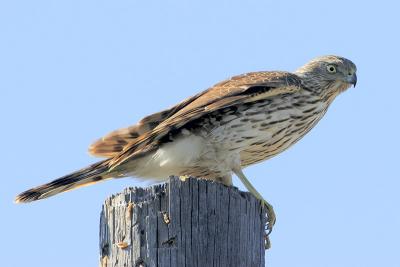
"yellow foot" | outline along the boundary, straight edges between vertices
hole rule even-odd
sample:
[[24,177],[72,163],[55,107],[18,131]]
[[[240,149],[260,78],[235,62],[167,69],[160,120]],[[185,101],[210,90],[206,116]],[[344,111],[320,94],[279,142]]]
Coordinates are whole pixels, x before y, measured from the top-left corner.
[[267,249],[271,248],[271,243],[269,237],[269,236],[271,233],[274,225],[276,221],[276,216],[274,211],[272,205],[263,199],[261,199],[261,205],[265,207],[266,208],[267,220],[266,227],[265,232],[266,230],[265,237],[265,249]]
[[263,199],[261,199],[261,205],[262,205],[266,208],[267,218],[266,234],[269,235],[272,231],[273,227],[275,224],[276,220],[276,216],[273,208],[271,204],[270,204],[266,201]]
[[265,233],[264,240],[264,246],[265,250],[267,250],[271,248],[271,243],[268,235],[266,234]]
[[188,175],[181,175],[183,176],[179,176],[179,179],[184,182],[189,178],[191,177]]
[[266,200],[265,201],[261,195],[250,182],[246,177],[242,171],[241,168],[237,168],[233,169],[233,171],[238,177],[253,196],[254,196],[259,200],[261,201],[261,205],[266,208],[267,217],[265,238],[265,248],[267,249],[271,247],[271,242],[270,244],[269,236],[272,231],[274,225],[276,221],[276,217],[272,206]]

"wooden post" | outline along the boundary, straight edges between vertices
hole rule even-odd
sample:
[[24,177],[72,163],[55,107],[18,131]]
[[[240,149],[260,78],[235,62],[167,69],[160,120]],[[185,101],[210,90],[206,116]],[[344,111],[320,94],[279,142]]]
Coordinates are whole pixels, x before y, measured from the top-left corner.
[[225,186],[219,183],[200,179],[189,178],[184,181],[172,176],[168,183],[153,186],[146,188],[127,188],[121,193],[112,196],[106,200],[101,213],[100,226],[100,266],[106,267],[139,266],[201,267],[206,266],[265,266],[264,232],[266,215],[259,202],[251,194],[239,191],[237,188]]

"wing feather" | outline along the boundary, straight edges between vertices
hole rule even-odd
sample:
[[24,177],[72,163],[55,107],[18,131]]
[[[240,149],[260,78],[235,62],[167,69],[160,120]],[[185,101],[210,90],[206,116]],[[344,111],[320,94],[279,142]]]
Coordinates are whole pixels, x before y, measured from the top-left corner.
[[151,130],[143,134],[125,146],[122,151],[113,157],[110,163],[110,169],[115,168],[130,159],[138,158],[147,154],[147,153],[156,149],[161,145],[161,139],[176,130],[181,128],[188,123],[214,111],[231,106],[249,102],[256,101],[282,94],[288,94],[301,90],[301,81],[299,77],[293,74],[286,72],[255,72],[234,77],[218,84],[207,90],[185,101],[185,105],[180,105],[179,108],[175,108],[173,113]]
[[99,139],[89,146],[88,150],[91,155],[98,157],[107,157],[107,158],[115,156],[122,151],[124,147],[130,143],[135,141],[138,137],[152,130],[165,120],[183,108],[194,100],[202,94],[200,94],[193,96],[170,108],[150,115],[145,117],[136,124],[135,125],[113,131],[103,137]]

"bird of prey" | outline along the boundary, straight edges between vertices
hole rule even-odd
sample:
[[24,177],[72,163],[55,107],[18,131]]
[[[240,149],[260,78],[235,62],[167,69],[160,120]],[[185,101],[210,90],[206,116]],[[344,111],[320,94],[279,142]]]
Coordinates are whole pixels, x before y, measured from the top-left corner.
[[169,175],[188,176],[214,180],[229,186],[232,185],[232,174],[236,174],[250,192],[266,206],[267,214],[267,229],[269,234],[275,222],[275,215],[272,207],[251,184],[242,171],[245,167],[268,159],[285,150],[302,138],[321,119],[336,96],[357,83],[356,68],[354,63],[342,57],[332,55],[315,58],[294,72],[274,71],[253,72],[240,75],[221,82],[204,91],[193,96],[168,109],[145,117],[135,125],[112,132],[90,146],[89,151],[92,155],[106,158],[106,159],[43,185],[27,190],[16,197],[16,202],[28,202],[49,197],[62,192],[113,178],[119,178],[131,176],[158,181],[165,180]]

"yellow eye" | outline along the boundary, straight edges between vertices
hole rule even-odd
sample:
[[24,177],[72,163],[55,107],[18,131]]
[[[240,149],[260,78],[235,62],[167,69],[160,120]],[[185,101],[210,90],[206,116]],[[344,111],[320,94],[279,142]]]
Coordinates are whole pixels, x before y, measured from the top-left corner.
[[327,71],[330,73],[336,73],[336,67],[332,65],[328,65],[327,67]]

